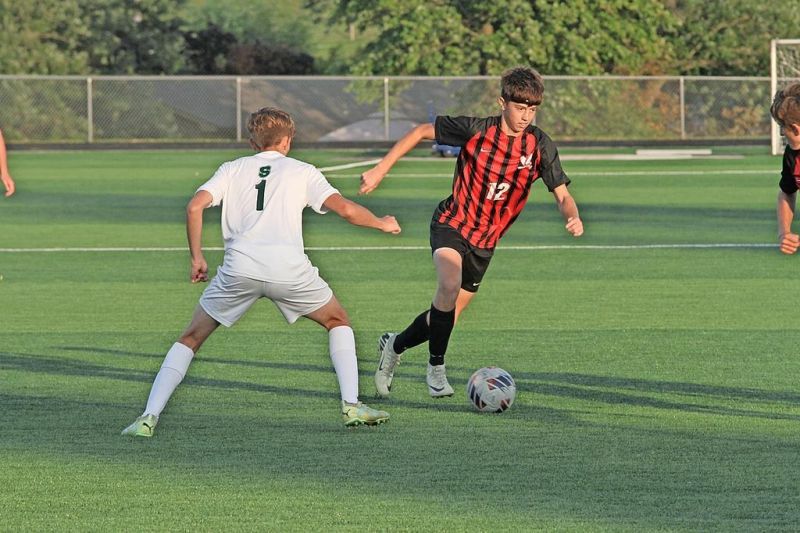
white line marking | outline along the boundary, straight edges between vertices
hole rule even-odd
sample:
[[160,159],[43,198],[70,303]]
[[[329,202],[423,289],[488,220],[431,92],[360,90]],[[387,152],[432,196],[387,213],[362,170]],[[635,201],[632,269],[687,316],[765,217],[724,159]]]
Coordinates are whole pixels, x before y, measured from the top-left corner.
[[[719,249],[742,248],[776,248],[779,244],[765,243],[677,243],[673,244],[606,245],[520,245],[500,246],[497,250],[519,250],[526,251],[549,250],[622,250],[665,249]],[[71,252],[184,252],[188,249],[184,247],[64,247],[60,248],[0,248],[0,253],[48,253]],[[353,246],[331,247],[312,247],[305,247],[305,251],[386,251],[391,250],[404,251],[429,250],[430,246]],[[223,251],[223,247],[206,247],[204,251]]]
[[374,160],[369,160],[339,165],[327,167],[317,169],[321,172],[327,172],[347,169],[366,166],[374,165],[381,161],[380,159],[372,159]]
[[[711,175],[773,175],[778,177],[780,172],[776,167],[772,169],[734,170],[720,170],[716,171],[710,170],[663,171],[583,171],[567,172],[568,176],[688,176]],[[386,178],[453,178],[453,173],[389,173]],[[361,177],[351,174],[329,174],[328,178],[359,178]]]

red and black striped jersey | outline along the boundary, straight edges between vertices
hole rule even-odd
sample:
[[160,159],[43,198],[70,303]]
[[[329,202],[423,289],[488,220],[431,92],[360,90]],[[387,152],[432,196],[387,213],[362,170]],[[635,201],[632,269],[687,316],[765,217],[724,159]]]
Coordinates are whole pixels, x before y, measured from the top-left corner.
[[781,177],[779,185],[782,191],[789,195],[794,194],[800,187],[800,150],[792,150],[790,146],[787,146],[784,153]]
[[479,248],[492,249],[517,218],[525,206],[533,182],[541,177],[550,192],[562,184],[568,185],[570,181],[562,169],[557,149],[552,140],[538,127],[531,125],[520,135],[511,138],[500,130],[501,116],[484,118],[437,116],[435,123],[436,143],[461,147],[454,174],[452,195],[441,202],[434,213],[433,220],[453,227],[471,244]]

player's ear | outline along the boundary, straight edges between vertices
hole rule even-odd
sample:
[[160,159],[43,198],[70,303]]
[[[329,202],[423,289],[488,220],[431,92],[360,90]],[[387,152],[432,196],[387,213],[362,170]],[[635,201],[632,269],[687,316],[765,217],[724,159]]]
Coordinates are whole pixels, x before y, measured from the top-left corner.
[[503,97],[498,97],[497,101],[503,111],[506,107],[506,103]]
[[792,123],[788,125],[788,129],[792,132],[792,135],[796,136],[800,135],[800,124],[794,123]]
[[252,149],[258,152],[259,152],[263,151],[261,149],[255,142],[251,137],[249,140],[249,143]]

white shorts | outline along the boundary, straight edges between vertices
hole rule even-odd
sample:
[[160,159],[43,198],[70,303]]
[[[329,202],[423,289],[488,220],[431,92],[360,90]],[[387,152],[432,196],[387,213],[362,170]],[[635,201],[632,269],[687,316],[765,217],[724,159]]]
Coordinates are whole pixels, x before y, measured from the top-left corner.
[[294,283],[277,283],[261,281],[229,274],[219,271],[202,294],[199,303],[209,316],[228,328],[239,320],[258,299],[265,297],[272,301],[290,324],[295,322],[299,317],[307,315],[319,309],[331,300],[333,293],[329,286],[320,276],[316,267],[308,275]]

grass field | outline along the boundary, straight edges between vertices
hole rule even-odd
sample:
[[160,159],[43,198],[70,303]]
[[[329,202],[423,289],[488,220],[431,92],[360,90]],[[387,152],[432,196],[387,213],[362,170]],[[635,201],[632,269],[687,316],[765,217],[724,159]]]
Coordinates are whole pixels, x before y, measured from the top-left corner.
[[[288,327],[270,302],[260,302],[238,325],[215,334],[205,345],[163,415],[154,439],[126,440],[118,432],[140,413],[164,354],[188,320],[203,287],[189,284],[182,209],[197,186],[224,160],[246,152],[16,152],[10,159],[19,194],[0,201],[0,511],[2,530],[527,531],[793,531],[800,525],[800,361],[791,323],[798,287],[796,258],[780,255],[775,247],[774,207],[781,159],[753,154],[741,159],[670,161],[564,161],[587,229],[579,241],[567,235],[546,189],[537,183],[529,206],[501,244],[479,294],[453,333],[447,363],[456,397],[432,401],[424,386],[425,348],[409,351],[398,371],[392,399],[373,399],[374,344],[381,331],[401,329],[430,302],[435,280],[427,243],[428,220],[436,203],[448,194],[453,160],[402,161],[379,191],[360,200],[378,213],[395,213],[405,230],[397,237],[349,226],[332,215],[306,217],[308,251],[351,315],[359,348],[362,399],[392,412],[387,426],[346,430],[338,417],[338,394],[323,329],[306,321]],[[468,407],[463,389],[472,370],[494,363],[514,375],[519,391],[515,405],[503,415],[481,415]],[[375,153],[300,151],[292,154],[324,167],[374,157]],[[331,181],[347,196],[355,196],[358,170],[330,172]],[[220,247],[218,211],[209,209],[205,237],[207,247]],[[209,251],[209,264],[221,263],[221,251]]]

